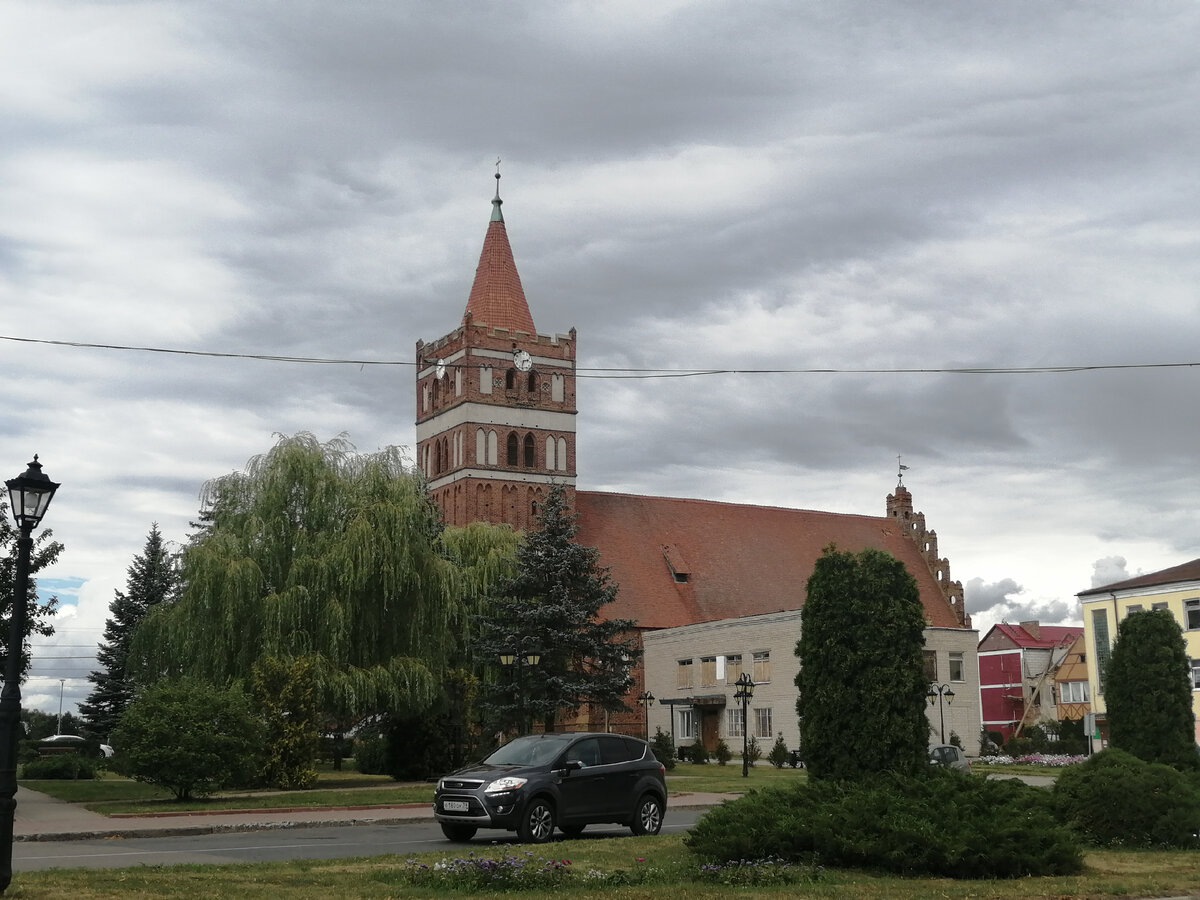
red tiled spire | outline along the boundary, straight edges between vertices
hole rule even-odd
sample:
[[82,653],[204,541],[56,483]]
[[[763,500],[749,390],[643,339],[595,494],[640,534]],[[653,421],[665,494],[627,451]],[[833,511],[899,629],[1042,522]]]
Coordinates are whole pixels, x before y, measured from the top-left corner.
[[486,324],[492,328],[502,328],[536,334],[535,327],[516,267],[507,236],[501,208],[502,201],[499,195],[499,172],[497,175],[496,195],[492,201],[493,209],[472,288],[468,300],[463,320]]

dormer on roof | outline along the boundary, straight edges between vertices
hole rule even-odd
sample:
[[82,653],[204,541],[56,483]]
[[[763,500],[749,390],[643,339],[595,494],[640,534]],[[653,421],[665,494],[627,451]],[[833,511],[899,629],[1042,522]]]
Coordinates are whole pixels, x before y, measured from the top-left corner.
[[482,323],[493,329],[504,329],[535,336],[536,331],[511,250],[501,209],[502,201],[499,195],[500,173],[496,172],[496,194],[492,201],[493,209],[483,245],[475,277],[463,317],[463,323]]

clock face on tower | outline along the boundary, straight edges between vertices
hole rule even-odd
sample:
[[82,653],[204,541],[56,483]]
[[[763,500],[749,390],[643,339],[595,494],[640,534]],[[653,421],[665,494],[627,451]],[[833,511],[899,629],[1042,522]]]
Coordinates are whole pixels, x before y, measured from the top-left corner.
[[514,363],[517,369],[523,372],[529,371],[532,366],[532,357],[527,351],[519,349],[513,350]]

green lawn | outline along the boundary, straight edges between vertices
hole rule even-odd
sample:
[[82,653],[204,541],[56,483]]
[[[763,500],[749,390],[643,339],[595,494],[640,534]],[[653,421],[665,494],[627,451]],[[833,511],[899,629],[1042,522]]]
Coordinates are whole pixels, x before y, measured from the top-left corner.
[[[106,772],[94,780],[21,780],[22,785],[69,802],[77,802],[101,814],[233,809],[386,805],[432,802],[433,782],[398,783],[387,776],[366,775],[347,769],[340,772],[322,771],[314,788],[306,791],[229,791],[210,798],[179,803],[168,792]],[[691,793],[742,793],[755,787],[778,785],[808,778],[804,769],[777,768],[762,762],[750,768],[748,777],[743,778],[740,763],[727,765],[679,763],[667,775],[668,789],[674,797]],[[988,767],[987,772],[1015,772],[1052,775],[1059,771],[1026,767]]]
[[[921,900],[925,898],[1024,900],[1173,896],[1200,893],[1200,871],[1193,852],[1099,851],[1087,854],[1087,870],[1080,876],[992,881],[956,881],[939,878],[902,878],[848,870],[825,870],[817,882],[797,887],[738,887],[700,882],[697,865],[675,834],[656,837],[561,841],[544,848],[532,848],[536,858],[571,860],[569,880],[556,889],[508,894],[534,900],[558,898],[568,889],[573,899],[614,898],[621,900],[673,900],[684,894],[691,900],[724,900],[731,897],[776,900],[807,898],[855,900]],[[405,861],[394,855],[369,858],[235,865],[146,866],[111,870],[63,869],[17,874],[6,896],[23,900],[137,898],[180,898],[184,900],[237,897],[247,900],[328,900],[332,898],[396,898],[498,896],[407,884],[399,873]],[[652,867],[664,874],[651,884],[595,887],[587,885],[588,870],[635,872]],[[477,847],[474,856],[523,855],[526,847]],[[422,855],[421,860],[430,863],[454,854],[443,852]]]

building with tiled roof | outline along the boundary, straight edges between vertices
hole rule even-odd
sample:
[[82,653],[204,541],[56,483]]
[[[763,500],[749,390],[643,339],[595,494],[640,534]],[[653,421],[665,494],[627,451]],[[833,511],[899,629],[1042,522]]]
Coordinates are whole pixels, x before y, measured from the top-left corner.
[[[975,748],[979,730],[975,656],[977,636],[964,609],[962,584],[951,580],[948,561],[938,556],[937,535],[913,509],[912,496],[902,483],[887,497],[880,517],[698,500],[576,490],[575,391],[576,333],[537,334],[506,233],[498,187],[484,245],[461,325],[440,339],[417,343],[417,455],[431,494],[451,526],[480,520],[524,529],[532,525],[551,485],[562,484],[577,515],[579,543],[597,548],[620,592],[607,615],[635,620],[642,635],[659,634],[671,639],[670,629],[695,628],[697,671],[730,673],[733,659],[779,661],[775,673],[786,671],[799,635],[798,615],[815,561],[830,543],[847,552],[877,547],[899,558],[917,581],[928,624],[927,647],[936,647],[930,680],[962,678],[962,697],[954,714],[955,731]],[[708,742],[729,735],[738,725],[720,714],[734,691],[727,679],[703,685],[704,697],[675,689],[683,657],[655,657],[649,642],[632,697],[646,689],[673,703],[652,708],[650,725]],[[782,731],[795,746],[795,685],[776,674],[762,684],[757,705],[764,729]],[[580,721],[580,725],[643,733],[641,709],[623,718]],[[722,637],[736,633],[758,642],[735,651]],[[766,630],[742,627],[781,614],[783,619]],[[953,667],[951,654],[970,665]]]
[[990,629],[978,645],[978,659],[982,724],[986,730],[998,732],[1005,741],[1029,726],[1058,720],[1058,698],[1055,690],[1057,675],[1084,629],[1078,626],[1044,626],[1036,621],[1026,621],[1016,625],[1001,622]]
[[1116,636],[1118,624],[1131,613],[1146,610],[1164,610],[1169,612],[1181,627],[1190,663],[1190,673],[1193,689],[1193,710],[1196,720],[1196,740],[1200,745],[1200,558],[1178,565],[1077,593],[1082,606],[1084,622],[1084,643],[1093,712],[1102,741],[1107,741],[1106,707],[1102,674]]

